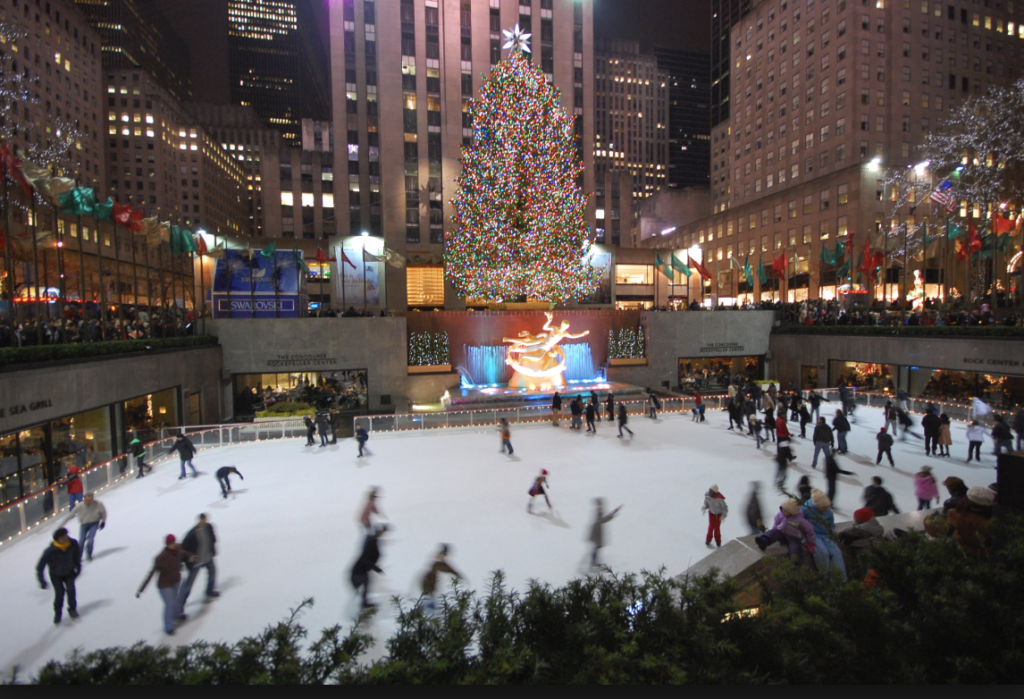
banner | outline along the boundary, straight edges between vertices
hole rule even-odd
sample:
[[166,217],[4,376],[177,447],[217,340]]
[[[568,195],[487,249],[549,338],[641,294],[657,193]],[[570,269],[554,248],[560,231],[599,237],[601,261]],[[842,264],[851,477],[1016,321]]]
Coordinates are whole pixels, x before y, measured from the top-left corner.
[[308,292],[305,275],[302,271],[302,265],[296,260],[301,254],[294,255],[292,250],[275,252],[274,257],[267,257],[259,251],[253,251],[252,255],[243,250],[226,250],[217,261],[211,296],[214,307],[214,317],[248,318],[253,316],[253,307],[257,318],[290,317],[305,317],[308,312]]

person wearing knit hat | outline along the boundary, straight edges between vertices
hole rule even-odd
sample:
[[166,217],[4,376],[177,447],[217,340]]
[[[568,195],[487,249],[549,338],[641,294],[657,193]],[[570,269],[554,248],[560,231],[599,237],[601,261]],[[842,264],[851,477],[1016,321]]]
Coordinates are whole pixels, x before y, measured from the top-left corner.
[[804,504],[803,515],[811,524],[814,530],[816,539],[816,547],[812,554],[817,568],[823,574],[827,576],[832,569],[845,581],[847,576],[843,557],[836,540],[835,522],[830,500],[826,494],[818,489],[813,489],[811,498]]
[[952,509],[963,499],[967,497],[967,487],[963,480],[954,476],[950,476],[943,481],[943,485],[947,490],[950,496],[948,499],[943,502],[943,514],[947,514]]
[[728,513],[728,507],[725,501],[725,496],[720,493],[717,484],[713,484],[709,489],[704,499],[704,503],[701,512],[708,513],[709,521],[708,529],[706,537],[706,546],[710,547],[713,536],[717,546],[721,547],[721,524]]
[[189,552],[182,550],[173,534],[168,534],[165,538],[165,548],[156,556],[153,566],[137,592],[136,597],[140,596],[147,586],[151,578],[156,574],[158,591],[164,603],[163,620],[164,632],[169,635],[173,635],[175,619],[183,618],[178,602],[179,589],[181,582],[181,565],[187,558],[195,558]]
[[54,624],[60,624],[62,617],[62,611],[66,596],[69,615],[74,619],[78,618],[75,580],[81,569],[81,549],[78,542],[68,536],[67,529],[61,527],[54,532],[52,541],[39,560],[36,567],[37,577],[41,589],[45,590],[47,586],[43,576],[43,571],[48,569],[50,581],[54,590]]
[[783,503],[775,517],[773,527],[760,536],[755,538],[755,542],[763,552],[772,543],[785,542],[789,552],[789,556],[799,564],[803,562],[805,549],[813,555],[816,548],[816,536],[813,528],[803,515],[799,502],[791,497]]
[[875,518],[875,514],[870,508],[862,507],[854,512],[854,522],[857,524],[863,524]]
[[946,516],[952,529],[953,537],[965,554],[973,558],[983,558],[987,552],[987,528],[992,517],[992,512],[996,494],[992,489],[982,486],[976,486],[969,489],[965,497]]
[[874,544],[884,539],[884,528],[876,517],[874,511],[866,507],[854,511],[854,525],[838,533],[837,537],[839,542],[847,547],[855,553],[865,550]]
[[530,499],[527,509],[532,514],[533,499],[538,495],[543,496],[550,512],[552,507],[546,491],[548,471],[546,469],[542,469],[540,474],[535,480],[529,491]]
[[937,500],[939,496],[936,480],[932,474],[930,466],[924,465],[914,477],[914,485],[915,495],[918,500],[918,511],[930,509],[932,500]]

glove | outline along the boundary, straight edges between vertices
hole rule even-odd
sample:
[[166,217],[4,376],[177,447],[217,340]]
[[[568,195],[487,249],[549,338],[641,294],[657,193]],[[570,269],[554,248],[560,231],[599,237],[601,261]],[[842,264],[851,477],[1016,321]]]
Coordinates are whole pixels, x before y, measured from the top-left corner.
[[46,590],[47,589],[47,585],[44,580],[43,582],[42,579],[39,583],[42,590]]
[[140,598],[141,592],[137,592],[135,595],[136,598]]
[[807,549],[809,553],[813,555],[813,554],[815,550],[815,545],[810,543],[807,544]]
[[105,522],[101,522],[99,529],[102,530],[105,528]]

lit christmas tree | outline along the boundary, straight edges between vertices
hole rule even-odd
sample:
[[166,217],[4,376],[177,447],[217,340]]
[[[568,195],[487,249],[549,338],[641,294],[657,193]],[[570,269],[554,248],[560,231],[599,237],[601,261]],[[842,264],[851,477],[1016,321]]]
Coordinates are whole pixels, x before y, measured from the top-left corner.
[[471,298],[500,302],[523,296],[558,303],[580,298],[593,292],[598,286],[598,274],[585,258],[590,245],[585,217],[586,197],[576,183],[583,168],[575,149],[573,120],[559,104],[559,93],[526,56],[528,35],[517,28],[506,33],[510,55],[495,67],[471,108],[475,133],[474,144],[463,149],[462,172],[453,202],[455,228],[447,235],[445,256],[448,277],[459,292]]

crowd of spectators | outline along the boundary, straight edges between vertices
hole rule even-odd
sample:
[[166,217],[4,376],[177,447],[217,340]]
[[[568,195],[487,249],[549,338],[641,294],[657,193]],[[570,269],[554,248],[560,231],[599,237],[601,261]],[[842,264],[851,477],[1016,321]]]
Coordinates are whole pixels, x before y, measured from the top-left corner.
[[0,319],[0,347],[26,347],[40,345],[67,344],[120,340],[181,337],[195,334],[195,317],[192,311],[173,306],[162,308],[128,305],[113,308],[104,314],[96,304],[67,303],[64,308],[63,318],[52,318],[40,320],[28,319],[13,323]]

